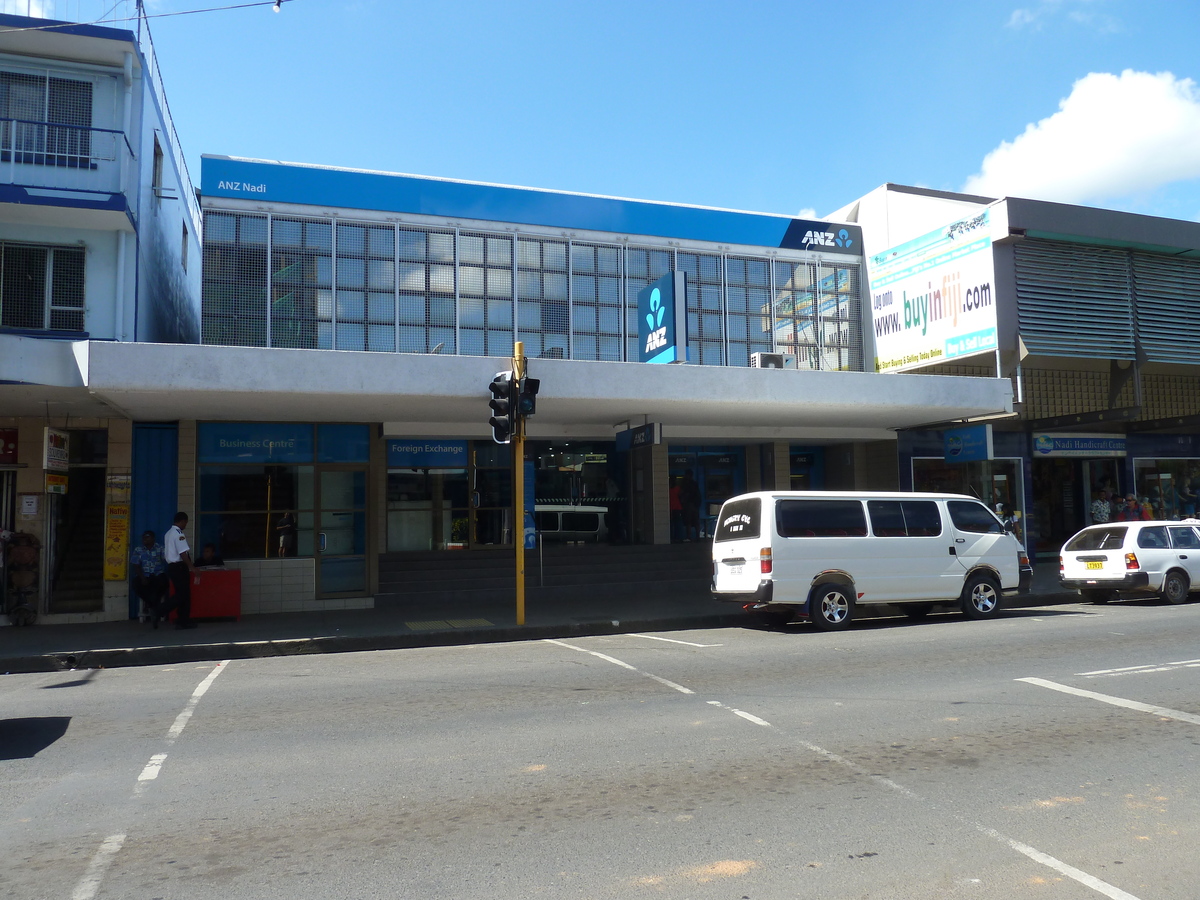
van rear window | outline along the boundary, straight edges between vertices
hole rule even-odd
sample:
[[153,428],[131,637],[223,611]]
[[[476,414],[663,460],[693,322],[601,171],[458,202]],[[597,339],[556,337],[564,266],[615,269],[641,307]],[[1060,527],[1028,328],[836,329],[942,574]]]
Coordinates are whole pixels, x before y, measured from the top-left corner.
[[1064,547],[1063,551],[1087,551],[1120,549],[1123,545],[1128,530],[1126,526],[1109,526],[1105,527],[1087,529],[1074,536]]
[[941,517],[936,503],[931,501],[874,500],[867,503],[873,534],[884,537],[901,536],[936,536],[941,534]]
[[756,538],[760,537],[761,499],[756,497],[732,501],[725,504],[720,511],[714,541],[719,542]]
[[783,537],[816,537],[867,536],[867,526],[862,501],[852,500],[797,499],[778,501],[776,508],[776,524],[779,535]]

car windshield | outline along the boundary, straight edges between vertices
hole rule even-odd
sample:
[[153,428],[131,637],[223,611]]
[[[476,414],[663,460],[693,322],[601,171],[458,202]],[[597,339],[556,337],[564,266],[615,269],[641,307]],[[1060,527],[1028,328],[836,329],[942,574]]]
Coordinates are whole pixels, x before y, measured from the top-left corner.
[[1111,526],[1109,527],[1087,529],[1075,535],[1066,545],[1063,549],[1067,551],[1088,551],[1118,549],[1122,547],[1128,530],[1127,526]]

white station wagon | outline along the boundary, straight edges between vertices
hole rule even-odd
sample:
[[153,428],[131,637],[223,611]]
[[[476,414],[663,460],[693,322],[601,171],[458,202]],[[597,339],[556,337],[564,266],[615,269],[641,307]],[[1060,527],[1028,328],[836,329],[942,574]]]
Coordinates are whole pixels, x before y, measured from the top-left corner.
[[1185,603],[1191,590],[1200,590],[1200,530],[1190,522],[1131,521],[1093,525],[1077,533],[1063,547],[1060,556],[1060,582],[1064,588],[1078,590],[1084,600],[1099,604],[1118,599],[1125,595],[1155,595],[1172,604]]

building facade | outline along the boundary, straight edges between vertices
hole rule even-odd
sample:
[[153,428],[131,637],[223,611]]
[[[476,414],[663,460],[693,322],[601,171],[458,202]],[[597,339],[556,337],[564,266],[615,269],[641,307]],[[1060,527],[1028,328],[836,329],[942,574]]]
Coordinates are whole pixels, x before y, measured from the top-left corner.
[[[132,510],[143,500],[142,520],[162,533],[162,510],[174,504],[174,496],[135,497],[132,480],[137,429],[124,409],[89,394],[90,347],[119,341],[196,342],[200,333],[201,226],[198,202],[181,154],[145,22],[133,29],[57,23],[38,18],[0,15],[0,527],[31,536],[40,548],[38,571],[19,577],[21,595],[51,620],[127,615],[129,592],[124,557]],[[6,604],[14,590],[11,577],[0,578]]]
[[[1013,198],[991,199],[887,184],[839,212],[862,225],[867,246],[878,370],[1001,377],[1014,384],[1014,413],[969,428],[907,429],[899,437],[901,485],[918,489],[957,489],[1003,505],[1015,512],[1031,551],[1052,560],[1067,537],[1105,513],[1099,494],[1136,499],[1136,506],[1146,517],[1177,518],[1195,513],[1200,481],[1200,224],[1076,206]],[[976,442],[979,453],[965,452],[963,440]]]

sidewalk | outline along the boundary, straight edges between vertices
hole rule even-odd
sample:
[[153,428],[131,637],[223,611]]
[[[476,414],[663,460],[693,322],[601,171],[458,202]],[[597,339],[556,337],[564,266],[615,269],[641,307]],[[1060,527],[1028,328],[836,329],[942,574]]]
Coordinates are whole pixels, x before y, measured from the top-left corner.
[[[652,598],[615,595],[599,600],[554,601],[527,605],[525,625],[517,626],[515,603],[505,596],[455,608],[440,607],[436,612],[410,607],[254,615],[237,620],[201,621],[195,630],[178,630],[166,623],[156,630],[138,621],[0,628],[0,674],[181,663],[185,662],[487,643],[651,631],[740,626],[751,621],[737,606],[713,601],[706,595]],[[1037,565],[1030,595],[1006,597],[1007,609],[1078,601],[1078,595],[1059,591],[1056,564]]]

